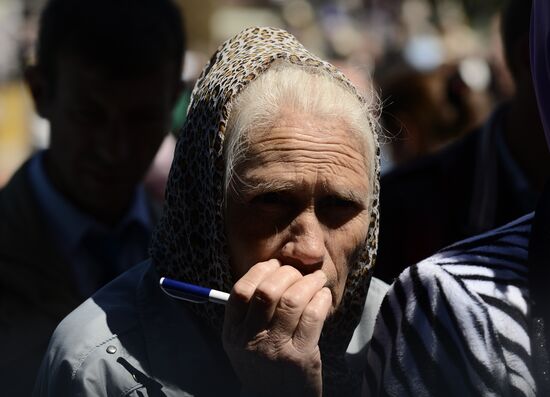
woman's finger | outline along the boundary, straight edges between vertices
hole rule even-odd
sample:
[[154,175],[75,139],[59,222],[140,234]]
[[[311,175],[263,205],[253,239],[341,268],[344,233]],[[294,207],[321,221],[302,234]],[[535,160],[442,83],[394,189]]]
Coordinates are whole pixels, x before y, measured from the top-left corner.
[[299,280],[303,278],[302,274],[295,268],[291,266],[282,266],[263,279],[256,289],[248,307],[248,311],[243,324],[245,330],[245,336],[246,340],[250,340],[259,332],[267,327],[271,321],[274,312],[283,294],[294,284]]
[[318,344],[321,332],[325,321],[332,305],[332,295],[329,289],[325,287],[316,293],[304,310],[292,338],[295,349],[300,352],[308,352],[315,348]]
[[233,327],[237,324],[241,324],[245,318],[248,311],[249,304],[259,284],[271,273],[281,267],[280,261],[273,259],[268,261],[259,263],[255,265],[240,279],[236,282],[231,291],[229,300],[226,306],[224,324],[224,333],[228,327]]
[[323,288],[327,281],[326,274],[320,270],[305,276],[296,282],[283,293],[275,310],[270,327],[270,331],[274,339],[290,339],[294,333],[304,310],[317,292]]

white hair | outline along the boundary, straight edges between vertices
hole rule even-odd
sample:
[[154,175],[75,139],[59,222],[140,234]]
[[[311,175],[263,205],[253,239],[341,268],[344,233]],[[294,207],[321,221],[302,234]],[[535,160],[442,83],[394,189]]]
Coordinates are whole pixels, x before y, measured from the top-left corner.
[[363,152],[371,193],[373,189],[376,156],[375,152],[374,131],[378,124],[371,106],[361,102],[356,94],[338,80],[318,68],[303,67],[284,62],[277,62],[248,85],[237,97],[232,105],[225,135],[224,149],[225,159],[225,195],[229,194],[229,189],[235,189],[235,181],[239,178],[234,170],[247,159],[250,134],[268,131],[276,125],[282,114],[290,108],[293,112],[340,120],[353,132],[363,144]]

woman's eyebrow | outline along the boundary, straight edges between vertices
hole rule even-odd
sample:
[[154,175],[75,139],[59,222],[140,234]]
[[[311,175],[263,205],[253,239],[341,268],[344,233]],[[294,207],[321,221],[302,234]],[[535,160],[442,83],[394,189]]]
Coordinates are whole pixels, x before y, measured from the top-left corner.
[[[246,195],[255,195],[270,192],[279,192],[290,191],[302,185],[294,180],[279,179],[267,180],[262,180],[254,178],[249,178],[245,180],[241,180],[241,192]],[[360,191],[363,189],[347,186],[327,184],[323,184],[323,192],[326,194],[332,194],[344,199],[359,203],[363,203],[367,201],[369,195]]]
[[341,198],[345,199],[359,203],[364,203],[368,200],[369,190],[365,191],[363,186],[350,186],[349,184],[335,183],[324,183],[323,186],[324,192],[327,194],[333,194]]
[[246,194],[260,194],[264,192],[278,192],[290,190],[296,187],[296,182],[291,180],[280,179],[268,180],[270,181],[253,178],[249,178],[246,180],[241,180],[241,191]]
[[368,200],[368,195],[362,193],[357,190],[346,188],[341,188],[337,189],[331,189],[326,191],[327,194],[336,196],[336,197],[356,203],[361,204],[365,204]]

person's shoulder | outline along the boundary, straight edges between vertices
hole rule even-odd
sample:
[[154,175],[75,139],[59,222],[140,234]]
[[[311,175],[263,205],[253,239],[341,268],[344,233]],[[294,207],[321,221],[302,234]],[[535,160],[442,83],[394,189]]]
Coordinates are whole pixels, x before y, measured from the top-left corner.
[[[515,263],[524,266],[527,259],[528,248],[531,229],[534,219],[534,211],[502,226],[476,236],[471,237],[453,244],[441,250],[424,262],[438,263],[444,265],[447,263],[470,263],[481,264],[500,263],[505,262],[512,265]],[[498,270],[502,266],[498,266],[494,269]]]
[[[141,368],[140,360],[145,360],[142,346],[146,345],[140,327],[140,319],[136,301],[137,288],[141,279],[150,266],[149,262],[144,262],[125,273],[100,290],[71,313],[60,323],[54,332],[40,370],[35,390],[35,395],[48,396],[76,393],[106,393],[110,395],[111,391],[122,392],[138,386],[137,381],[127,366]],[[103,381],[113,377],[109,383]],[[120,357],[124,357],[123,363]]]
[[520,279],[525,279],[527,274],[527,264],[529,240],[534,213],[530,213],[501,227],[461,241],[444,248],[428,258],[411,267],[400,276],[402,280],[410,278],[412,268],[422,281],[433,282],[440,278],[452,277],[475,286],[481,282],[512,283]]
[[[27,243],[38,235],[44,232],[44,220],[39,211],[39,204],[33,191],[29,169],[34,157],[31,157],[15,171],[9,180],[0,190],[0,251],[1,249],[4,257],[9,257],[18,251],[24,250],[24,243]],[[29,254],[33,255],[33,248]],[[7,250],[10,255],[5,255]]]
[[[502,227],[457,243],[406,269],[393,283],[383,303],[375,331],[375,340],[373,346],[377,356],[384,358],[384,344],[397,343],[402,328],[405,345],[396,345],[400,355],[406,357],[410,352],[402,347],[406,345],[414,351],[413,358],[438,362],[448,373],[447,380],[442,383],[437,376],[425,384],[428,390],[438,384],[444,389],[450,387],[445,382],[458,378],[463,379],[470,377],[475,382],[467,387],[473,391],[470,395],[485,395],[483,390],[507,390],[511,389],[528,391],[529,396],[533,389],[532,378],[529,370],[530,356],[530,342],[528,328],[529,297],[527,260],[530,231],[534,216],[529,214]],[[456,368],[460,369],[456,376],[449,376]],[[432,350],[432,346],[441,346],[442,349]],[[419,335],[422,340],[417,340],[412,335]],[[420,375],[419,379],[429,379]],[[403,378],[402,385],[408,382]]]
[[84,341],[94,348],[115,336],[130,331],[139,324],[139,315],[136,303],[137,289],[141,279],[150,266],[150,261],[145,261],[126,272],[108,284],[97,292],[66,317],[58,326],[55,331],[50,344],[50,348],[57,348],[71,354],[80,354],[75,352],[75,345],[86,349],[87,347],[77,342]]
[[[15,172],[4,186],[0,188],[0,214],[5,215],[0,217],[0,222],[4,223],[4,221],[9,220],[15,209],[20,209],[22,199],[25,203],[26,206],[32,195],[28,173],[28,167],[29,161],[28,161],[20,166]],[[16,211],[14,212],[18,213],[21,211]]]
[[[33,193],[28,171],[30,159],[13,174],[7,183],[0,190],[0,265],[9,276],[16,274],[21,278],[23,272],[28,272],[27,277],[31,279],[37,275],[35,269],[29,270],[26,265],[40,261],[44,262],[49,260],[39,246],[44,245],[44,239],[38,242],[36,237],[44,233],[44,222],[39,213],[38,204]],[[11,266],[2,266],[7,262]],[[53,267],[54,263],[47,263]]]

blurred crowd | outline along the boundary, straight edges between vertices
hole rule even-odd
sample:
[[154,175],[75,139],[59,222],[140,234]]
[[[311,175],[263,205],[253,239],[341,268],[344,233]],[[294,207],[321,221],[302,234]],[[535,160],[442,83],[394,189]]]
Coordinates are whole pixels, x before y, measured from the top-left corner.
[[[225,255],[237,246],[244,257],[269,240],[257,231],[258,225],[280,237],[279,225],[247,211],[218,213],[201,206],[229,209],[234,197],[220,191],[229,187],[236,168],[232,156],[247,145],[231,136],[234,125],[233,95],[278,61],[331,71],[337,87],[345,86],[360,114],[374,141],[380,140],[381,150],[369,140],[362,156],[374,164],[362,176],[373,190],[365,192],[352,185],[345,194],[320,197],[328,215],[346,215],[329,224],[350,247],[353,241],[343,225],[360,213],[369,213],[356,234],[363,244],[347,249],[341,257],[364,265],[364,249],[368,254],[368,268],[361,272],[359,299],[365,299],[372,273],[384,291],[407,268],[452,243],[491,230],[534,210],[548,176],[550,163],[532,81],[529,41],[531,2],[518,0],[473,2],[465,0],[256,0],[185,0],[134,4],[95,0],[81,3],[51,0],[44,10],[44,0],[0,0],[0,263],[0,297],[8,297],[0,306],[9,337],[0,368],[14,383],[21,370],[35,373],[53,327],[78,305],[113,280],[131,277],[135,264],[151,258],[164,274],[188,281],[177,269],[192,272],[190,262],[200,270],[196,283],[227,283],[213,286],[228,291],[231,277],[243,277],[253,266],[236,275],[216,268],[222,261],[208,251],[213,246]],[[286,211],[288,191],[281,188],[235,203]],[[292,221],[284,226],[300,237],[288,241],[299,246],[312,234]],[[352,106],[339,101],[328,106],[332,123]],[[276,29],[242,29],[254,25],[280,27],[294,35],[305,48],[292,45],[294,38]],[[344,181],[355,172],[345,169],[325,174]],[[311,57],[308,50],[339,68],[352,84],[323,62]],[[270,186],[265,164],[247,161],[265,172],[267,182],[253,180],[258,186]],[[230,41],[207,63],[219,44],[236,35],[243,40]],[[492,281],[485,275],[466,274],[465,280]],[[320,93],[305,95],[291,83],[301,99],[326,97]],[[323,244],[337,241],[320,234],[316,236]],[[307,171],[316,182],[321,168]],[[338,144],[356,151],[347,138]],[[318,160],[331,150],[314,150]],[[248,236],[250,246],[233,243]],[[204,312],[204,316],[221,321],[215,314]],[[206,63],[205,78],[197,80]],[[331,139],[338,135],[331,123]]]
[[[434,151],[467,132],[486,118],[492,106],[513,94],[513,84],[504,64],[499,34],[498,1],[472,5],[468,2],[415,0],[376,1],[346,0],[336,1],[302,0],[280,1],[248,1],[192,0],[184,2],[188,17],[189,39],[183,78],[188,88],[192,86],[209,54],[223,41],[245,27],[255,25],[282,27],[294,34],[309,50],[331,61],[345,72],[352,81],[367,92],[379,92],[384,111],[379,115],[383,122],[385,139],[383,162],[383,172],[394,166]],[[48,123],[36,116],[23,81],[22,66],[33,62],[33,52],[42,0],[0,0],[0,185],[4,184],[31,151],[48,146]],[[154,165],[148,184],[158,197],[162,198],[162,179],[166,177],[166,171],[173,142],[169,139]],[[174,112],[174,134],[183,122],[189,93],[187,89]],[[374,76],[375,90],[366,87]]]

